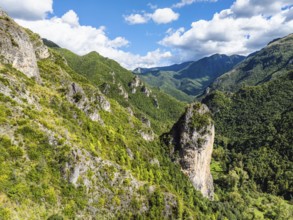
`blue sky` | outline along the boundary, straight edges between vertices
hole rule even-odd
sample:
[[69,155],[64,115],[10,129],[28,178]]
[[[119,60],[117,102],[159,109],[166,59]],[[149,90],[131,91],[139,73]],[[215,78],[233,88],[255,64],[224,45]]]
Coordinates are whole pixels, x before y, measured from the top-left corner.
[[168,8],[179,1],[164,1],[160,0],[152,1],[146,1],[136,0],[124,1],[122,5],[120,0],[112,0],[104,1],[88,0],[86,1],[71,1],[70,4],[65,4],[64,1],[55,1],[53,6],[54,10],[54,15],[60,17],[68,11],[73,10],[78,14],[80,23],[82,25],[89,25],[97,27],[105,25],[107,34],[110,38],[114,38],[118,36],[123,36],[132,43],[125,50],[135,53],[144,54],[151,50],[154,50],[158,48],[158,42],[164,37],[164,33],[170,28],[178,28],[183,27],[188,28],[193,21],[204,19],[211,19],[214,13],[221,10],[229,7],[233,2],[233,0],[220,0],[217,2],[200,2],[178,9],[174,9],[174,11],[180,14],[179,19],[173,22],[166,24],[157,24],[153,22],[137,25],[130,25],[125,21],[124,16],[135,13],[139,13],[143,11],[151,13],[155,10],[150,8],[155,5],[159,8]]
[[173,0],[166,1],[160,0],[109,0],[105,1],[89,0],[80,1],[76,0],[67,1],[63,0],[1,0],[0,6],[21,25],[29,28],[41,35],[78,54],[82,55],[94,50],[104,56],[114,59],[127,68],[160,66],[192,60],[196,60],[216,53],[229,54],[227,55],[238,54],[246,55],[261,48],[274,38],[281,37],[293,32],[293,13],[291,0]]

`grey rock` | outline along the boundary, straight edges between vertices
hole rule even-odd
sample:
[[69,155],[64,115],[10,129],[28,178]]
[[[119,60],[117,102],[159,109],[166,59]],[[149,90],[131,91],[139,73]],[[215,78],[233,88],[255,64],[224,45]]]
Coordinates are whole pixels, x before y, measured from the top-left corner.
[[145,117],[142,117],[141,119],[142,123],[144,123],[147,127],[151,127],[151,123],[149,119]]
[[134,114],[132,109],[130,108],[132,107],[128,107],[126,108],[127,112],[131,115],[129,116],[133,116]]
[[156,96],[153,96],[153,101],[154,105],[158,110],[159,108],[159,103]]
[[141,86],[141,82],[138,76],[135,76],[131,82],[130,81],[129,86],[132,90],[132,92],[133,94],[137,92],[137,88]]
[[134,156],[132,152],[128,147],[126,150],[126,151],[128,155],[131,160],[135,157]]
[[147,141],[153,141],[155,137],[155,136],[153,132],[154,131],[139,131],[140,134],[143,139]]
[[39,71],[37,64],[37,60],[33,44],[30,39],[29,35],[27,34],[25,30],[15,23],[12,19],[7,16],[7,14],[0,9],[0,55],[2,62],[10,64],[15,68],[25,74],[29,77],[34,77],[38,80],[40,80]]
[[152,91],[145,86],[144,85],[141,89],[142,94],[143,92],[148,98],[150,96],[151,92]]
[[89,114],[89,118],[93,121],[100,122],[100,124],[102,124],[103,126],[104,122],[99,114],[97,110],[94,110],[94,112]]
[[101,86],[103,87],[102,93],[103,91],[103,94],[108,94],[110,92],[111,86],[109,84],[105,83]]
[[[213,199],[214,188],[213,187],[213,181],[210,170],[210,165],[213,147],[215,133],[214,126],[209,114],[209,109],[204,105],[199,103],[195,103],[190,105],[187,109],[185,113],[176,124],[175,124],[170,133],[171,135],[171,143],[174,147],[174,151],[177,151],[179,154],[179,162],[181,166],[183,173],[187,175],[190,179],[193,185],[196,189],[200,190],[203,195],[204,196],[210,199]],[[198,117],[203,117],[207,119],[206,123],[198,125],[196,122]],[[175,152],[171,152],[172,155]]]
[[100,104],[101,108],[105,111],[109,112],[111,111],[111,107],[110,103],[103,95],[99,95],[97,98],[97,99]]
[[125,89],[123,87],[119,82],[118,85],[119,95],[121,95],[124,99],[128,100],[129,96]]
[[157,158],[153,158],[150,162],[151,164],[156,166],[160,167],[160,163],[158,159]]

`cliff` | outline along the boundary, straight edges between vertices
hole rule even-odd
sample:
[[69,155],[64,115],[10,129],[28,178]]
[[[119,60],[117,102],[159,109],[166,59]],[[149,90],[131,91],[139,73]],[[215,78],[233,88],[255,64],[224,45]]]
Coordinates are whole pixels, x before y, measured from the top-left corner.
[[48,58],[50,55],[46,47],[42,44],[41,40],[38,35],[34,34],[30,31],[20,27],[4,12],[0,10],[0,43],[1,47],[0,54],[0,58],[1,62],[12,65],[16,69],[24,73],[29,77],[33,77],[37,79],[40,79],[37,63],[38,58],[41,59]]
[[215,133],[214,129],[214,125],[211,119],[209,110],[207,106],[199,103],[193,103],[187,107],[186,111],[176,124],[173,127],[169,135],[169,147],[171,144],[171,154],[174,160],[176,160],[180,165],[183,173],[188,176],[195,188],[201,191],[204,196],[212,200],[214,191],[212,176],[210,170],[210,166],[213,147]]

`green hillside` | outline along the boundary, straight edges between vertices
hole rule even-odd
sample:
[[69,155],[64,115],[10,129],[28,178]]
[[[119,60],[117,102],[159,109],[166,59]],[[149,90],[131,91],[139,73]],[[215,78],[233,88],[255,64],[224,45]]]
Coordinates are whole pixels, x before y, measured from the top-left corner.
[[[151,121],[151,125],[157,132],[161,133],[171,126],[184,110],[184,104],[169,96],[155,89],[151,89],[148,85],[144,85],[141,81],[134,94],[132,93],[132,89],[130,85],[135,76],[129,71],[123,68],[116,62],[110,59],[102,57],[96,51],[83,56],[79,56],[65,49],[57,49],[66,59],[70,67],[78,73],[84,76],[102,91],[107,97],[112,98],[119,102],[123,107],[130,107],[138,118],[145,117]],[[123,97],[120,90],[122,90],[127,94],[128,98]],[[150,91],[148,97],[144,90]],[[155,106],[157,102],[158,106]]]
[[[165,216],[182,218],[182,214],[201,217],[212,215],[211,209],[203,211],[199,207],[205,207],[208,201],[203,199],[180,170],[165,154],[158,138],[151,142],[144,140],[139,133],[151,130],[137,118],[130,115],[128,111],[113,99],[108,99],[111,106],[110,111],[104,110],[100,101],[103,96],[95,86],[89,80],[73,71],[59,54],[50,49],[50,58],[39,60],[38,65],[42,82],[41,84],[15,69],[9,64],[1,64],[0,69],[1,101],[0,118],[0,148],[1,152],[0,161],[0,219],[49,219],[84,219],[88,219],[94,216],[98,219],[137,218],[157,219]],[[73,86],[78,92],[72,94]],[[98,112],[100,118],[94,114]]]
[[258,85],[271,80],[283,74],[292,69],[293,51],[293,33],[283,38],[273,41],[266,47],[250,56],[234,69],[218,78],[211,86],[211,90],[232,91],[236,91],[246,85],[251,86]]
[[[262,85],[253,87],[245,87],[232,95],[226,95],[218,91],[207,96],[203,101],[213,110],[217,136],[216,143],[218,147],[216,151],[222,152],[221,157],[226,158],[220,162],[229,172],[235,171],[245,173],[247,179],[246,187],[250,188],[254,188],[263,192],[281,196],[289,200],[292,199],[293,193],[292,173],[293,159],[293,135],[292,131],[293,113],[293,72],[291,70],[279,78]],[[229,156],[231,160],[227,160]]]
[[153,86],[159,88],[166,93],[174,97],[179,100],[187,102],[191,102],[195,100],[196,96],[201,95],[204,91],[215,79],[231,69],[245,58],[243,56],[235,55],[229,56],[216,54],[209,57],[203,58],[197,61],[183,63],[181,64],[163,67],[157,67],[148,69],[146,68],[138,68],[132,72],[136,73],[144,81]]
[[[196,190],[175,159],[179,155],[170,156],[170,148],[162,139],[168,133],[184,112],[185,104],[155,89],[151,88],[117,63],[94,52],[81,56],[60,48],[50,41],[44,41],[54,48],[46,48],[38,35],[19,26],[1,10],[0,12],[0,219],[8,220],[21,219],[59,219],[200,219],[289,219],[293,216],[292,195],[292,118],[292,71],[287,71],[275,80],[256,87],[247,87],[232,95],[226,95],[219,92],[212,93],[203,100],[212,110],[217,134],[211,169],[216,189],[213,202],[209,200]],[[206,118],[195,116],[187,126],[201,130]],[[261,109],[256,113],[259,105]]]

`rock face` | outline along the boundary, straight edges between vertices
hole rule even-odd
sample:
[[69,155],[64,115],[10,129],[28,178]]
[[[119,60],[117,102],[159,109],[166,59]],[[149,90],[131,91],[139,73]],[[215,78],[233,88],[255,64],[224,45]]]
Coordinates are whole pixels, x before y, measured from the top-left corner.
[[131,82],[130,81],[129,86],[131,89],[132,94],[135,94],[137,92],[137,88],[141,86],[141,82],[138,76],[135,76]]
[[[29,77],[34,77],[39,79],[39,71],[37,65],[37,60],[34,46],[28,34],[25,30],[21,28],[13,21],[7,16],[7,14],[0,9],[0,59],[5,63],[11,64],[13,67],[27,75]],[[40,57],[46,56],[45,53],[46,53],[42,47],[42,53],[40,50]]]
[[175,158],[180,164],[182,170],[190,179],[195,188],[201,191],[204,196],[210,199],[213,199],[214,188],[213,187],[213,180],[210,171],[210,165],[215,133],[214,130],[214,126],[209,113],[209,109],[205,105],[198,103],[194,103],[187,108],[185,113],[176,124],[175,124],[170,133],[169,143],[174,147],[171,153],[173,156],[175,152],[179,152],[179,158]]

